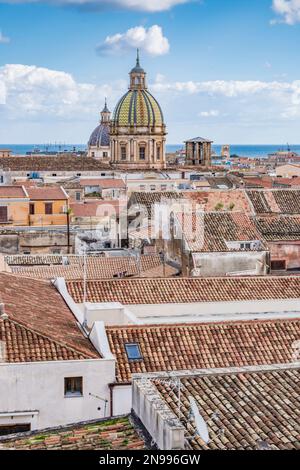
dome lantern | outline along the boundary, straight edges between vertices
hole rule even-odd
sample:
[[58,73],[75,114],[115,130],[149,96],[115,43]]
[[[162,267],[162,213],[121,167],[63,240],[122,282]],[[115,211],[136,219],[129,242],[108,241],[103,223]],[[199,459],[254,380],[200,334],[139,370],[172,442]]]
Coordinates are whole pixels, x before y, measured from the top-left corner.
[[146,83],[145,79],[146,77],[146,73],[142,67],[140,66],[139,53],[139,49],[137,49],[136,66],[131,70],[130,75],[130,85],[129,89],[131,90],[144,89],[146,88]]

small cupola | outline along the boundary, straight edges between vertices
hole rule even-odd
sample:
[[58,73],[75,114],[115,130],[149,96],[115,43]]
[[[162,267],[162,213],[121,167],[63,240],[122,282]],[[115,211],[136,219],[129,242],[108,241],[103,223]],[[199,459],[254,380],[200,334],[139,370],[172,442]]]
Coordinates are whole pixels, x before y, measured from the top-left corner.
[[105,97],[105,104],[103,110],[101,112],[101,123],[106,123],[110,121],[111,113],[108,108],[107,105],[107,100]]
[[142,67],[140,66],[139,53],[139,49],[137,49],[136,66],[131,70],[130,75],[130,90],[134,90],[145,89],[146,87],[146,82],[145,77],[146,79],[146,73]]

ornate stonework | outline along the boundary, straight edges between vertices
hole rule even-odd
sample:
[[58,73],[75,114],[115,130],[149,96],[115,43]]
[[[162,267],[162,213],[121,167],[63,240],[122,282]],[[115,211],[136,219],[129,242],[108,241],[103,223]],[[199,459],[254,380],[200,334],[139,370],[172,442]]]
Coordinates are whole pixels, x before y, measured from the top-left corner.
[[166,165],[165,154],[166,128],[164,121],[163,114],[159,104],[147,89],[146,82],[146,73],[141,67],[139,61],[139,56],[137,55],[136,66],[130,71],[130,83],[129,90],[119,101],[114,111],[110,126],[110,135],[111,163],[121,168],[127,169],[131,168],[152,169],[163,169]]

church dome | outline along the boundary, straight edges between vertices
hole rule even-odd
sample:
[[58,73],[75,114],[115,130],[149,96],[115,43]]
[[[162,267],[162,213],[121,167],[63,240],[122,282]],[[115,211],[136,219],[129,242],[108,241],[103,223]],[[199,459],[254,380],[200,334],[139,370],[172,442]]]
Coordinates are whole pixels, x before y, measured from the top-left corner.
[[163,114],[159,104],[147,89],[130,89],[119,101],[113,113],[113,122],[115,126],[162,126],[164,122]]
[[110,144],[109,127],[109,123],[100,123],[91,134],[88,144],[89,147],[103,147],[107,146],[107,148]]

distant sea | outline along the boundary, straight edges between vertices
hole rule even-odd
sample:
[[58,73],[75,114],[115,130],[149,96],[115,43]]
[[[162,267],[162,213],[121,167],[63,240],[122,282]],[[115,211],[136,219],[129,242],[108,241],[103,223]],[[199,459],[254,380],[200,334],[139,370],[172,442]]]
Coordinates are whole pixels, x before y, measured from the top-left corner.
[[[28,152],[32,152],[33,150],[38,148],[42,152],[48,150],[49,152],[68,151],[76,150],[74,151],[86,150],[86,145],[82,144],[45,145],[30,144],[26,145],[4,144],[0,144],[0,148],[10,149],[14,155],[24,155]],[[287,151],[287,145],[282,145],[279,144],[275,145],[230,145],[230,151],[231,155],[236,154],[234,155],[249,157],[258,157],[262,158],[267,157],[267,155],[278,151],[279,150]],[[166,151],[170,153],[174,152],[183,148],[183,145],[175,144],[166,146]],[[290,150],[300,154],[300,144],[290,146]],[[220,155],[222,145],[214,145],[213,149],[216,154]]]

